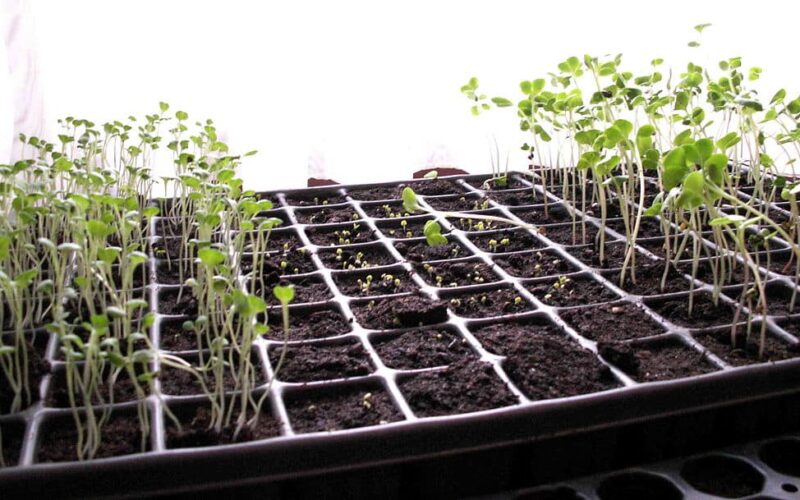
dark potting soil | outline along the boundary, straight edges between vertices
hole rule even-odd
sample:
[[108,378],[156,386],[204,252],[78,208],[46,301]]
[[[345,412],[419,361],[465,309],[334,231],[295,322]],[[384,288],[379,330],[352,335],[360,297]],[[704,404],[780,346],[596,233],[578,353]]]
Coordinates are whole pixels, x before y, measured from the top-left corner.
[[[134,415],[126,415],[113,412],[110,419],[102,428],[102,441],[94,458],[106,458],[133,454],[142,452],[142,445],[141,432],[138,420]],[[78,459],[76,450],[77,434],[73,420],[58,420],[46,425],[38,447],[37,462],[41,463],[74,461]],[[150,449],[150,439],[145,439],[145,451]]]
[[507,288],[501,288],[479,292],[467,293],[461,293],[453,295],[448,295],[448,307],[458,316],[470,318],[478,318],[499,316],[524,312],[534,310],[534,306],[519,296],[516,290]]
[[[465,231],[482,231],[509,228],[514,226],[506,222],[483,220],[478,218],[470,214],[464,214],[464,217],[447,217],[447,221],[455,228]],[[474,213],[477,214],[486,215],[505,218],[504,214],[499,210],[488,210]]]
[[[637,262],[635,269],[636,283],[632,282],[630,271],[626,272],[625,280],[621,288],[625,291],[633,295],[638,295],[645,296],[688,291],[690,287],[690,282],[670,264],[667,278],[664,284],[664,290],[661,289],[661,282],[665,267],[664,263],[651,263],[646,261],[641,263]],[[607,272],[604,277],[619,287],[619,272]],[[640,256],[639,261],[643,260]]]
[[509,229],[498,232],[478,233],[469,235],[469,239],[479,248],[490,253],[500,253],[539,249],[545,247],[544,243],[529,232],[525,230],[518,229],[514,230]]
[[587,339],[599,341],[616,341],[647,337],[664,333],[664,328],[635,305],[630,303],[610,303],[584,308],[563,310],[558,313],[564,320],[581,335]]
[[[637,234],[637,239],[642,238],[646,238],[659,237],[663,235],[660,221],[654,217],[643,217],[641,221],[639,231]],[[616,231],[623,236],[626,234],[624,222],[621,218],[614,220],[606,220],[606,226]],[[630,221],[630,230],[633,231],[635,222],[635,218]]]
[[[602,218],[602,211],[599,203],[592,203],[588,192],[587,194],[586,205],[583,211],[587,216],[595,217],[596,219],[601,220]],[[606,205],[606,220],[614,218],[622,217],[622,212],[618,202],[614,200],[610,200]],[[577,196],[578,199],[576,203],[577,208],[582,208],[580,191],[578,191]]]
[[378,330],[417,327],[445,322],[448,318],[447,311],[447,302],[440,300],[435,300],[419,295],[410,295],[399,297],[373,300],[365,303],[352,304],[351,308],[357,320],[363,327]]
[[271,305],[275,306],[280,305],[280,301],[275,297],[272,290],[278,284],[285,286],[290,285],[294,287],[295,294],[292,304],[296,304],[322,302],[326,301],[332,297],[331,291],[325,282],[319,276],[313,275],[308,277],[285,279],[280,280],[276,283],[270,283],[265,281],[262,286],[261,282],[257,283],[254,289],[254,293],[264,298]]
[[561,224],[563,225],[540,226],[540,235],[545,237],[557,244],[568,246],[584,245],[593,243],[598,232],[598,228],[590,223],[586,225],[585,237],[584,238],[583,227],[579,224]]
[[[44,357],[42,352],[29,342],[25,340],[28,359],[28,371],[27,384],[30,389],[30,398],[23,392],[20,410],[23,410],[40,399],[39,387],[42,379],[51,369],[50,364]],[[13,404],[15,393],[9,384],[7,378],[3,377],[0,381],[0,414],[8,414]],[[9,346],[14,346],[13,339],[9,338],[4,340],[4,345]]]
[[[61,408],[70,408],[69,393],[67,389],[66,374],[65,370],[57,370],[51,378],[48,392],[45,402],[46,406]],[[121,372],[116,379],[113,386],[113,393],[114,403],[122,403],[137,400],[136,387],[125,372]],[[99,385],[98,389],[100,392],[104,403],[108,404],[111,400],[111,396],[109,392],[110,385],[109,384],[108,375],[104,374],[102,381]],[[75,393],[75,401],[78,406],[85,405],[80,393]],[[146,395],[148,391],[147,383],[139,383]],[[100,400],[98,396],[94,394],[92,404],[100,404]]]
[[543,203],[543,195],[537,192],[534,192],[533,188],[523,188],[523,189],[503,191],[491,191],[487,193],[489,198],[506,206],[514,207],[528,205],[532,205],[538,203]]
[[370,229],[366,224],[354,223],[340,226],[328,227],[309,227],[305,229],[305,232],[311,242],[317,245],[324,246],[346,245],[360,243],[365,243],[376,239],[375,231]]
[[619,368],[638,382],[650,382],[682,378],[704,374],[718,369],[708,361],[704,353],[700,353],[676,341],[670,341],[638,346],[619,343],[600,343],[597,350],[605,360]]
[[477,357],[465,339],[456,333],[445,329],[420,329],[404,332],[399,335],[371,340],[385,366],[396,369],[422,369],[449,365],[463,359]]
[[295,215],[299,223],[308,224],[318,224],[341,223],[355,221],[361,219],[361,216],[355,212],[353,208],[349,206],[338,206],[334,207],[320,207],[295,210]]
[[[376,222],[377,227],[386,237],[399,239],[403,239],[419,237],[424,237],[424,228],[426,223],[430,220],[434,220],[434,217],[406,217],[383,221]],[[446,228],[442,227],[440,232],[445,235],[450,232]]]
[[390,201],[383,203],[378,203],[362,204],[362,209],[371,217],[382,219],[392,219],[407,218],[412,215],[405,210],[402,201],[398,200],[399,201]]
[[[800,293],[799,291],[793,308],[792,305],[792,298],[793,292],[791,288],[781,283],[772,282],[774,283],[768,283],[765,287],[767,302],[767,310],[764,311],[759,300],[758,293],[753,293],[750,297],[746,296],[744,304],[747,307],[753,312],[760,314],[766,313],[773,316],[786,316],[794,314],[800,314]],[[727,296],[739,302],[743,288],[741,286],[730,289],[726,289],[724,292]],[[745,293],[756,290],[754,283],[746,289]]]
[[529,318],[527,319],[516,319],[499,322],[494,322],[487,325],[478,325],[470,327],[470,330],[486,350],[497,355],[506,356],[515,352],[523,352],[530,339],[548,336],[560,336],[565,334],[548,320],[539,318]]
[[726,498],[739,498],[759,493],[764,485],[764,476],[745,461],[731,457],[720,455],[716,456],[712,455],[691,460],[684,464],[681,470],[681,476],[694,488],[705,493]]
[[759,359],[760,337],[760,326],[754,325],[751,335],[747,336],[746,327],[742,326],[736,330],[736,345],[731,348],[731,334],[730,330],[707,332],[701,332],[694,335],[696,339],[706,348],[724,361],[734,366],[740,366],[758,363],[775,362],[800,356],[800,344],[791,344],[784,342],[767,332],[763,357]]
[[[604,269],[613,268],[621,268],[624,262],[627,246],[624,242],[617,242],[613,243],[606,243],[602,263],[600,257],[599,246],[591,245],[586,245],[577,247],[567,248],[567,252],[583,263],[594,268]],[[637,261],[643,261],[643,256],[637,256]]]
[[545,304],[556,307],[569,307],[592,304],[616,300],[620,297],[598,281],[590,278],[561,276],[547,282],[528,285],[526,288]]
[[197,235],[197,226],[193,225],[190,219],[161,217],[155,220],[155,230],[154,234],[159,236],[176,237],[186,234],[191,238],[195,238]]
[[333,269],[354,270],[389,265],[398,262],[383,245],[373,245],[371,246],[345,247],[333,248],[323,248],[318,251],[318,255],[326,267]]
[[[704,328],[731,324],[734,320],[735,308],[720,300],[716,306],[713,302],[709,293],[694,293],[693,308],[689,315],[689,296],[662,300],[655,300],[648,304],[652,309],[668,320],[678,325],[688,328]],[[744,321],[747,316],[742,313],[738,321]]]
[[[732,285],[744,282],[744,275],[745,268],[742,264],[736,263],[736,267],[731,270],[730,265],[726,265],[726,269],[725,273],[722,277],[722,285]],[[714,284],[714,276],[712,270],[712,264],[708,259],[698,262],[698,269],[696,274],[696,278],[709,284]],[[678,270],[690,276],[692,275],[692,262],[682,262],[678,264]],[[752,282],[753,278],[752,273],[749,273],[749,281]]]
[[[183,329],[183,320],[165,320],[160,323],[160,349],[174,352],[187,351],[193,351],[198,350],[198,343],[197,336],[194,331],[188,331]],[[208,349],[209,347],[206,342],[206,338],[201,337],[201,342],[200,349]]]
[[[308,382],[343,378],[367,375],[373,371],[373,367],[368,355],[359,341],[344,344],[330,345],[308,344],[288,347],[280,370],[277,375],[277,379],[288,382]],[[274,345],[269,351],[269,359],[274,370],[277,366],[283,351],[283,345]]]
[[576,271],[578,269],[565,259],[555,253],[547,251],[535,251],[531,252],[517,253],[504,256],[493,257],[494,262],[505,271],[513,276],[529,278],[548,276],[554,276]]
[[120,272],[118,266],[114,266],[112,270],[112,280],[115,286],[119,289],[124,289],[140,288],[145,286],[150,282],[149,271],[149,260],[141,264],[134,270],[129,282],[125,288],[123,288],[123,277]]
[[166,419],[166,444],[169,449],[204,447],[266,439],[280,435],[280,422],[262,412],[269,405],[265,403],[255,427],[251,427],[246,425],[234,440],[234,433],[236,425],[236,411],[231,425],[224,428],[221,433],[217,433],[212,427],[212,413],[208,408],[204,407],[197,408],[192,418],[181,418],[181,430],[177,429],[171,419]]
[[342,293],[349,296],[358,297],[385,295],[416,291],[420,289],[413,280],[408,272],[401,270],[381,272],[358,272],[336,273],[333,276],[334,281]]
[[407,186],[412,188],[416,194],[430,196],[443,195],[463,192],[466,190],[456,182],[452,180],[438,179],[429,179],[427,180],[413,181],[400,186],[400,193],[402,193],[403,188]]
[[498,376],[490,364],[468,360],[461,360],[443,369],[415,374],[399,382],[399,387],[413,411],[416,415],[425,417],[466,413],[513,405],[519,401]]
[[481,195],[475,194],[458,195],[433,198],[434,197],[425,198],[425,201],[434,209],[440,211],[465,212],[466,211],[485,210],[491,208],[489,200]]
[[158,313],[169,315],[186,315],[193,316],[197,315],[198,309],[198,305],[197,301],[193,295],[191,289],[183,287],[181,294],[181,289],[168,289],[159,291],[158,302]]
[[[536,225],[547,224],[553,224],[573,222],[573,216],[563,204],[559,203],[549,203],[546,210],[543,204],[532,207],[512,208],[511,213],[525,222]],[[578,218],[579,225],[580,228],[580,219]]]
[[6,467],[13,466],[18,463],[24,438],[25,427],[22,423],[14,422],[4,422],[0,424],[0,434],[2,437],[2,448],[0,451],[4,463]]
[[[283,229],[266,232],[261,235],[261,240],[266,239],[266,251],[286,252],[293,248],[298,248],[302,246],[302,242],[297,232],[292,229]],[[245,248],[246,251],[252,251],[252,242],[256,241],[259,236],[255,233],[250,233],[245,238],[246,243]],[[259,252],[263,249],[259,247]]]
[[183,243],[183,239],[178,237],[167,237],[165,238],[160,238],[152,244],[153,253],[154,257],[161,259],[184,259],[189,257],[189,248]]
[[[318,339],[342,335],[351,331],[352,327],[348,321],[337,309],[293,309],[290,313],[289,341]],[[265,335],[268,339],[283,341],[283,321],[281,312],[279,308],[269,309],[268,320],[270,331]]]
[[287,204],[301,207],[327,205],[341,203],[346,201],[345,197],[338,192],[338,190],[325,190],[321,191],[301,192],[284,195]]
[[388,393],[381,388],[373,387],[329,386],[325,390],[291,393],[286,396],[286,406],[292,428],[295,432],[302,433],[339,430],[371,426],[402,420],[403,416],[393,404]]
[[[307,249],[302,247],[297,249],[293,247],[286,251],[278,253],[266,255],[262,255],[263,259],[263,273],[278,276],[285,276],[308,273],[317,270],[311,258],[311,252]],[[242,273],[246,274],[252,271],[253,265],[252,254],[242,254],[241,269]]]
[[[164,366],[160,372],[159,376],[161,383],[161,390],[164,394],[173,395],[187,395],[204,394],[202,385],[197,377],[193,374],[187,371]],[[223,385],[226,391],[234,390],[236,385],[231,369],[226,365],[223,375]],[[215,387],[217,378],[213,371],[207,371],[202,373],[206,385],[211,391]],[[254,383],[259,384],[263,382],[264,378],[259,363],[254,355],[253,360],[255,378]],[[193,366],[198,366],[198,360],[190,360]],[[207,357],[204,361],[208,362]],[[226,358],[229,354],[225,354]]]
[[347,190],[347,194],[354,200],[366,201],[385,200],[399,199],[401,195],[401,188],[396,185],[391,186],[386,186],[363,188],[355,188]]
[[424,240],[420,241],[416,240],[412,241],[399,241],[394,243],[395,248],[408,260],[414,262],[419,262],[450,259],[471,256],[472,254],[469,250],[456,239],[451,237],[446,244],[431,246]]
[[[156,280],[158,284],[174,285],[181,284],[188,278],[197,274],[197,266],[184,258],[183,260],[165,261],[161,261],[156,267]],[[182,272],[179,266],[184,265]]]
[[476,188],[488,191],[498,191],[513,190],[523,188],[531,188],[515,176],[510,175],[505,177],[505,183],[498,183],[495,178],[490,178],[483,180],[467,180],[466,182],[470,185]]
[[[666,250],[666,239],[662,237],[660,238],[651,238],[643,240],[637,240],[636,244],[658,257],[663,259],[667,253]],[[669,253],[670,259],[674,258],[676,251],[680,244],[680,240],[676,243],[675,239],[671,237],[669,240]],[[681,259],[691,259],[693,251],[691,240],[685,247],[681,255]]]
[[488,264],[474,260],[452,262],[444,261],[431,264],[423,263],[415,264],[414,267],[421,277],[430,285],[438,287],[451,287],[483,284],[498,281],[499,277],[493,272]]
[[292,225],[291,221],[286,210],[281,208],[278,208],[258,213],[260,217],[279,219],[281,223],[275,227],[281,228],[286,227]]

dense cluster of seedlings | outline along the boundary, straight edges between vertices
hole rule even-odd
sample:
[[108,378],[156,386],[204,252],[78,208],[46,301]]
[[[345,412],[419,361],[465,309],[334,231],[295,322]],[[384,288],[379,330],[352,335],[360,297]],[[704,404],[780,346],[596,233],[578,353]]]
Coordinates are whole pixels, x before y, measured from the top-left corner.
[[[281,257],[288,248],[275,252],[270,246],[270,233],[282,221],[266,215],[273,204],[245,190],[234,172],[241,158],[229,153],[210,120],[191,125],[185,112],[168,115],[169,106],[162,102],[159,113],[97,126],[88,120],[65,118],[57,143],[21,135],[30,159],[0,167],[0,322],[5,333],[0,334],[0,413],[18,413],[38,400],[38,382],[49,369],[37,347],[45,334],[55,335],[63,370],[54,380],[61,380],[74,425],[72,459],[92,459],[99,454],[118,394],[126,393],[135,402],[142,451],[149,447],[151,420],[146,397],[160,394],[152,387],[166,370],[182,371],[198,382],[209,402],[208,432],[236,441],[257,427],[268,390],[257,392],[262,384],[251,359],[255,340],[267,331],[265,294],[254,295],[252,289],[273,290],[283,307],[284,321],[288,321],[286,305],[293,299],[292,287],[262,282],[272,267],[290,265]],[[150,305],[149,284],[154,255],[181,286],[175,299],[191,317],[183,325],[184,332],[195,337],[199,354],[193,362],[154,348],[151,333],[156,317]],[[164,191],[175,196],[161,202],[153,202],[157,182],[150,168],[157,153],[174,158],[174,174],[163,178]],[[164,405],[166,416],[179,431],[183,423]],[[246,253],[249,272],[241,272]],[[168,139],[159,135],[166,128]],[[0,452],[0,467],[6,463]]]
[[[739,56],[719,61],[719,74],[690,62],[677,78],[663,75],[661,58],[652,61],[652,71],[638,76],[622,68],[622,56],[602,58],[588,56],[567,58],[549,77],[520,82],[521,95],[516,104],[504,97],[490,97],[480,92],[478,78],[472,78],[460,90],[470,100],[472,113],[478,115],[492,108],[515,108],[520,127],[530,138],[522,147],[531,162],[531,176],[539,186],[531,193],[548,209],[548,192],[555,192],[570,206],[571,230],[570,244],[593,245],[597,267],[606,267],[611,247],[605,242],[609,229],[625,237],[618,281],[621,287],[638,282],[637,249],[643,234],[662,237],[652,250],[665,257],[659,289],[665,292],[669,275],[676,268],[689,271],[694,279],[704,267],[711,271],[705,279],[714,286],[710,298],[716,306],[725,285],[741,283],[736,319],[746,316],[748,340],[753,318],[769,312],[768,295],[761,267],[773,268],[774,247],[787,249],[779,271],[795,278],[787,312],[795,312],[800,271],[800,224],[797,199],[800,183],[788,173],[800,156],[800,97],[790,100],[782,88],[766,103],[749,84],[759,79],[761,68],[745,69]],[[447,215],[460,218],[465,230],[484,229],[487,223],[512,223],[478,215]],[[499,165],[499,152],[492,177],[481,187],[492,190],[506,189],[511,178]],[[407,212],[426,211],[410,188],[404,194]],[[698,292],[691,282],[688,311],[691,318]],[[760,352],[765,346],[766,322],[760,322]],[[488,250],[497,252],[507,241],[491,240]],[[741,341],[733,322],[731,345]],[[590,216],[599,219],[600,231],[587,223]],[[562,244],[563,233],[554,235],[543,235]],[[709,25],[698,25],[699,33]]]

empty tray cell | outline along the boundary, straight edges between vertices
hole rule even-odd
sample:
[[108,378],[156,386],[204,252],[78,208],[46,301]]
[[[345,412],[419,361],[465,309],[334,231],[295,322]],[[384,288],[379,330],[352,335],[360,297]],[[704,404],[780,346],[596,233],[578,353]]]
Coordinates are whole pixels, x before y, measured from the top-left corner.
[[467,341],[453,329],[445,327],[441,328],[416,329],[397,334],[382,334],[371,337],[371,341],[383,363],[390,368],[403,370],[422,369],[445,366],[466,358],[477,358],[476,354],[470,347]]
[[545,244],[528,231],[524,229],[508,229],[504,230],[488,232],[472,233],[467,237],[480,249],[491,253],[504,253],[527,250],[533,250],[543,248]]
[[418,291],[419,287],[414,281],[409,273],[401,268],[379,270],[377,271],[346,271],[334,273],[332,277],[342,294],[353,297],[363,297],[387,295]]
[[585,231],[581,224],[561,224],[557,225],[539,226],[539,235],[545,237],[554,243],[566,246],[573,246],[589,244],[594,242],[598,232],[598,228],[592,224],[586,224]]
[[364,201],[387,200],[393,200],[401,198],[402,187],[398,184],[392,184],[394,185],[369,187],[351,188],[347,189],[347,195],[355,200]]
[[[352,328],[350,323],[338,309],[332,306],[324,307],[302,307],[290,308],[290,326],[288,334],[288,340],[293,341],[328,338],[342,335],[350,332]],[[281,308],[270,308],[268,312],[268,323],[271,330],[264,336],[270,340],[284,341],[284,336]]]
[[496,209],[488,210],[466,214],[461,217],[454,217],[456,216],[447,217],[447,221],[455,228],[464,231],[482,231],[507,228],[513,227],[515,224],[501,220],[486,220],[475,216],[480,215],[484,215],[508,220],[504,213]]
[[531,311],[536,308],[523,298],[519,294],[514,288],[506,287],[498,287],[475,292],[445,292],[440,296],[447,301],[448,308],[456,315],[468,318],[477,318],[494,317]]
[[558,253],[551,251],[544,250],[542,251],[523,252],[493,257],[493,261],[502,269],[509,274],[516,277],[530,278],[548,276],[559,276],[568,273],[574,272],[579,269]]
[[[601,254],[599,246],[593,244],[567,248],[566,251],[571,255],[583,263],[591,267],[601,269],[609,269],[621,268],[624,262],[627,249],[627,245],[623,242],[618,242],[608,239]],[[644,255],[637,258],[644,261]]]
[[[373,367],[368,355],[363,346],[356,338],[338,343],[291,345],[287,347],[280,370],[276,375],[277,379],[287,382],[307,382],[346,378],[367,375],[373,371]],[[274,372],[284,352],[284,345],[273,344],[268,351],[269,359]]]
[[442,261],[431,263],[419,263],[414,265],[415,270],[429,285],[442,288],[485,284],[495,282],[501,279],[491,269],[490,265],[475,259],[456,261]]
[[[255,271],[264,275],[288,276],[309,273],[317,270],[311,257],[311,251],[307,248],[301,247],[299,248],[291,248],[285,251],[266,254],[259,254],[260,257],[257,261],[258,267]],[[242,274],[247,274],[253,272],[253,254],[249,253],[245,253],[240,256],[241,260],[240,266]]]
[[[766,314],[773,316],[787,316],[796,314],[800,314],[800,293],[794,293],[794,289],[791,287],[779,282],[766,283],[765,287],[767,307]],[[744,306],[751,310],[762,314],[765,312],[761,306],[760,299],[754,284],[751,284],[746,290]],[[734,301],[739,302],[743,288],[742,286],[736,286],[724,290],[725,295],[733,299]],[[796,296],[792,305],[793,294]]]
[[649,316],[639,307],[631,303],[620,302],[575,309],[567,309],[559,312],[559,316],[580,335],[590,340],[603,341],[617,341],[654,336],[666,332],[665,328]]
[[373,203],[363,203],[360,207],[371,217],[381,219],[393,219],[406,218],[413,215],[406,211],[401,200],[392,201]]
[[[678,272],[672,264],[667,261],[658,263],[650,261],[638,256],[636,265],[626,271],[624,283],[620,284],[620,271],[608,271],[603,273],[604,277],[612,283],[632,295],[645,296],[684,292],[689,291],[691,282],[682,273]],[[662,289],[662,279],[666,270],[667,276]]]
[[600,362],[595,354],[581,346],[575,341],[546,323],[507,322],[474,327],[476,336],[486,348],[495,353],[505,356],[502,366],[513,383],[530,399],[539,400],[565,397],[602,391],[616,387],[620,385],[607,366]]
[[358,322],[362,327],[375,330],[385,330],[399,328],[407,328],[446,322],[448,317],[446,301],[431,299],[421,295],[405,295],[405,296],[363,301],[351,304],[351,308]]
[[[542,204],[534,206],[519,207],[510,209],[511,213],[525,222],[536,225],[565,223],[573,221],[573,213],[562,203],[550,203],[546,205]],[[577,216],[578,222],[580,226],[580,218]]]
[[459,241],[454,237],[447,237],[448,243],[433,246],[429,245],[426,239],[419,239],[399,241],[394,242],[393,244],[400,254],[404,256],[408,261],[417,262],[445,260],[471,256],[474,255]]
[[370,242],[376,239],[375,231],[362,222],[353,222],[351,223],[331,226],[315,227],[308,227],[304,230],[311,243],[321,246],[336,246]]
[[326,224],[352,222],[361,219],[360,215],[354,210],[352,206],[344,204],[345,205],[339,205],[320,207],[296,209],[295,216],[300,223],[307,224]]
[[543,203],[544,197],[541,193],[531,188],[521,188],[523,189],[504,190],[506,191],[495,190],[487,193],[489,198],[505,206],[513,207]]
[[494,370],[489,363],[467,360],[452,364],[445,368],[406,376],[399,381],[399,388],[412,410],[417,416],[424,417],[459,414],[504,407],[517,404],[518,400]]
[[562,275],[553,279],[527,284],[526,287],[537,299],[546,304],[555,307],[570,307],[614,301],[621,298],[609,288],[593,278],[584,276],[568,276]]
[[491,208],[489,199],[476,193],[465,194],[437,197],[430,197],[424,199],[433,209],[440,211],[459,212],[485,210]]
[[338,189],[332,190],[316,190],[313,189],[302,192],[289,193],[285,194],[285,200],[286,204],[300,207],[329,205],[342,203],[346,201],[345,197],[342,195]]
[[[173,421],[165,415],[165,442],[168,449],[207,447],[274,438],[281,435],[281,423],[270,414],[269,407],[269,400],[265,400],[257,420],[251,423],[252,413],[247,414],[248,420],[238,434],[234,437],[237,419],[240,412],[238,408],[239,400],[237,399],[228,402],[234,405],[231,425],[223,428],[220,434],[214,428],[212,420],[213,416],[212,410],[206,399],[199,402],[174,403],[170,405],[170,411],[181,421],[181,429],[176,428]],[[261,394],[253,393],[256,403],[261,398]]]
[[379,425],[402,420],[403,416],[395,406],[386,390],[376,383],[354,385],[329,385],[323,388],[306,389],[287,392],[285,397],[286,407],[292,429],[297,433],[323,432]]
[[725,498],[740,498],[761,492],[765,484],[765,476],[751,464],[744,460],[724,455],[709,455],[689,460],[684,463],[680,471],[681,477],[696,490],[707,494]]
[[[151,446],[149,439],[142,439],[140,424],[135,411],[115,410],[101,429],[102,436],[101,442],[94,456],[95,459],[108,458],[141,453],[149,451]],[[40,434],[39,444],[35,458],[36,463],[43,463],[77,461],[78,457],[77,447],[78,435],[72,416],[62,415],[54,415],[43,422],[39,430]]]
[[263,280],[255,279],[254,281],[251,277],[247,282],[253,293],[262,297],[271,305],[280,305],[280,301],[273,295],[273,288],[278,285],[290,285],[294,287],[295,294],[292,304],[313,303],[327,301],[333,296],[328,286],[324,281],[321,275],[317,274],[277,279],[277,275],[273,274],[265,276]]
[[759,357],[761,341],[760,336],[760,323],[755,323],[752,328],[752,332],[748,338],[746,326],[737,327],[735,334],[735,343],[732,348],[731,328],[694,333],[694,338],[710,351],[727,363],[734,366],[740,366],[758,363],[776,362],[800,356],[800,344],[790,343],[767,331],[765,339],[763,356]]
[[[725,302],[721,296],[718,303],[714,305],[711,294],[704,292],[694,292],[693,296],[692,305],[690,313],[690,295],[661,299],[650,299],[646,304],[667,320],[677,325],[692,329],[696,329],[733,324],[734,320],[736,307]],[[744,310],[739,317],[739,321],[743,321],[747,318]]]
[[[377,221],[376,225],[383,235],[389,238],[402,239],[424,237],[424,228],[426,223],[431,220],[436,220],[432,217],[428,216],[423,216],[419,217],[402,217],[394,219],[382,221]],[[450,231],[441,226],[441,233],[446,234]]]
[[718,370],[707,358],[705,354],[697,351],[677,340],[667,339],[652,342],[640,343],[600,343],[597,350],[605,360],[617,367],[638,382],[651,382],[684,378],[712,372]]
[[333,248],[326,248],[318,250],[318,255],[326,267],[330,269],[345,270],[355,270],[390,265],[398,262],[386,248],[380,244],[373,244],[375,245],[353,246]]

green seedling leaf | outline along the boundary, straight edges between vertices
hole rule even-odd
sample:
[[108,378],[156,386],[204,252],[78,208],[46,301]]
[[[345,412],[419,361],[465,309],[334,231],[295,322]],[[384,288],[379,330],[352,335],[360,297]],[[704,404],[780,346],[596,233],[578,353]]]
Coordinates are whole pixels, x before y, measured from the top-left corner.
[[717,153],[710,156],[705,162],[704,169],[706,177],[709,181],[718,186],[722,186],[724,179],[724,174],[728,161],[727,155],[721,153]]
[[669,190],[680,185],[688,173],[689,169],[686,164],[686,152],[682,147],[678,147],[671,150],[664,158],[664,165],[663,182],[665,190]]
[[273,288],[273,294],[280,302],[284,306],[288,305],[294,299],[295,295],[294,285],[278,285]]
[[438,176],[438,171],[436,170],[432,170],[428,172],[423,176],[426,179],[436,179]]
[[433,220],[430,220],[425,223],[423,232],[426,238],[426,240],[429,246],[435,246],[447,244],[448,242],[447,238],[441,234],[441,227],[439,223]]
[[723,152],[736,145],[740,142],[741,138],[736,132],[730,132],[721,138],[717,141],[716,146]]
[[205,266],[209,268],[213,268],[221,264],[225,261],[225,254],[217,250],[212,248],[207,247],[199,250],[198,253],[198,257]]
[[731,225],[738,226],[747,219],[743,216],[733,214],[722,217],[715,218],[710,221],[709,224],[714,227]]
[[490,100],[498,107],[509,107],[513,105],[512,101],[502,97],[494,97]]
[[402,194],[403,206],[405,211],[409,213],[417,213],[420,209],[416,195],[412,188],[408,187],[404,187]]

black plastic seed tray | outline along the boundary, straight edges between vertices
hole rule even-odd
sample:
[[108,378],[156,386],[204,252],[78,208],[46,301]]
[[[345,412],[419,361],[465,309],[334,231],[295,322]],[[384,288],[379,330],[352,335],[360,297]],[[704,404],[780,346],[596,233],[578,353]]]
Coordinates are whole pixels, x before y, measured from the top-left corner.
[[[591,242],[575,236],[570,210],[550,192],[546,209],[542,192],[522,175],[513,175],[510,191],[483,190],[484,176],[462,176],[410,182],[426,206],[462,209],[536,222],[538,230],[512,229],[463,216],[446,218],[438,211],[425,217],[407,215],[398,201],[403,183],[330,187],[262,194],[276,203],[271,214],[286,221],[274,234],[276,254],[292,249],[279,268],[298,288],[298,302],[290,306],[292,319],[310,318],[303,329],[290,330],[291,346],[300,353],[331,349],[359,357],[362,368],[347,378],[321,370],[310,380],[291,380],[291,372],[282,372],[270,389],[268,411],[280,423],[279,436],[234,445],[171,449],[162,404],[185,416],[204,401],[202,395],[149,395],[148,403],[153,425],[149,452],[82,463],[38,463],[38,447],[54,429],[71,425],[69,410],[46,406],[56,375],[43,378],[40,402],[20,414],[0,416],[6,446],[21,446],[18,465],[0,470],[0,489],[5,497],[50,493],[65,497],[109,496],[181,493],[212,488],[290,497],[332,488],[352,496],[450,496],[501,491],[625,465],[629,460],[664,458],[747,437],[794,430],[800,420],[800,359],[791,359],[797,352],[798,314],[753,316],[755,323],[767,322],[773,357],[767,363],[729,353],[719,341],[729,329],[724,319],[697,323],[664,318],[688,296],[683,289],[661,296],[646,288],[632,295],[619,288],[613,271],[592,267]],[[385,343],[401,336],[435,330],[463,346],[457,361],[409,366],[383,355]],[[152,257],[149,281],[144,290],[157,317],[152,339],[162,350],[190,358],[197,349],[172,343],[167,331],[187,317],[173,315],[178,285],[160,284],[162,253]],[[383,302],[392,303],[413,293],[448,307],[443,321],[420,328],[370,324],[364,315]],[[702,370],[651,375],[651,371],[630,369],[631,358],[643,368],[675,355]],[[419,222],[436,217],[450,242],[446,248],[427,249]],[[512,324],[542,341],[535,351],[511,350],[503,339]],[[264,381],[272,377],[271,352],[283,345],[277,336],[258,339],[257,354]],[[372,426],[338,422],[333,400],[357,406]],[[554,283],[590,291],[595,300],[575,302],[554,292]],[[445,402],[419,388],[419,379],[437,382],[450,391]],[[792,277],[763,269],[771,285],[788,291],[794,286]],[[324,290],[321,300],[304,304],[302,284]],[[61,366],[54,338],[46,350],[55,374]],[[656,256],[640,244],[639,266],[657,261]],[[135,401],[116,405],[114,415],[135,413]],[[609,248],[624,246],[619,234],[608,229]],[[587,216],[587,235],[599,232],[598,218]],[[508,297],[500,311],[492,310],[491,300]],[[481,390],[496,408],[481,409]],[[722,296],[723,303],[732,307],[736,295]],[[317,320],[340,317],[334,326]],[[688,284],[689,278],[679,273],[674,279]],[[439,274],[454,265],[458,273]],[[360,242],[339,245],[351,236]],[[373,282],[363,290],[367,274]]]

